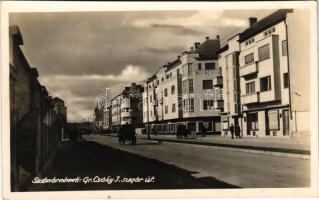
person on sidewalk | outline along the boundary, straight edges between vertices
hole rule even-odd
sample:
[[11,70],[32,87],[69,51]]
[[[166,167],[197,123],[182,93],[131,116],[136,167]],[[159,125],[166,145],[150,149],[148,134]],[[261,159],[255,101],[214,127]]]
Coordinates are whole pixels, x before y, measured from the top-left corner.
[[237,140],[238,138],[241,139],[241,133],[240,126],[237,124],[235,128],[235,132],[236,138]]
[[234,126],[235,125],[231,124],[230,129],[229,127],[231,134],[231,138],[234,139],[234,133],[235,129],[234,131]]
[[205,126],[203,124],[202,131],[202,137],[206,137],[206,133],[207,131]]

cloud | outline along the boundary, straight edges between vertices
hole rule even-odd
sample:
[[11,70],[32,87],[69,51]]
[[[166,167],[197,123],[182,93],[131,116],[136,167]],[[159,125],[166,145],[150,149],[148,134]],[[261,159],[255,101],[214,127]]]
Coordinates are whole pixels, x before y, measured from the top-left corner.
[[176,47],[166,48],[161,48],[147,47],[139,49],[139,51],[159,55],[165,54],[176,55],[183,51],[184,47],[180,46],[174,46]]
[[45,76],[39,77],[41,83],[46,86],[48,91],[52,96],[56,96],[62,98],[65,102],[68,109],[68,118],[72,121],[78,121],[88,117],[89,116],[92,118],[94,108],[96,104],[95,100],[97,96],[104,93],[106,88],[110,88],[110,93],[113,97],[118,94],[123,90],[125,86],[129,86],[133,82],[139,84],[149,76],[148,72],[145,69],[145,67],[128,64],[119,74],[97,75],[98,74],[92,75],[93,74],[85,75],[64,75],[56,74],[58,75]]
[[229,16],[225,16],[223,15],[224,11],[222,10],[202,10],[197,12],[197,13],[193,15],[189,15],[188,17],[173,18],[159,19],[140,19],[133,22],[132,25],[138,27],[151,27],[155,28],[160,27],[171,27],[169,28],[178,27],[182,27],[217,26],[225,26],[242,27],[247,26],[247,22],[248,23],[246,19],[240,19]]
[[127,65],[121,72],[119,75],[110,74],[106,75],[91,74],[87,75],[86,74],[80,75],[61,75],[61,74],[53,76],[47,76],[43,79],[46,83],[49,79],[51,81],[58,82],[60,81],[65,82],[69,82],[69,83],[81,81],[85,82],[90,81],[97,81],[101,80],[108,81],[108,80],[122,82],[137,82],[142,81],[148,77],[149,73],[143,67],[132,65]]

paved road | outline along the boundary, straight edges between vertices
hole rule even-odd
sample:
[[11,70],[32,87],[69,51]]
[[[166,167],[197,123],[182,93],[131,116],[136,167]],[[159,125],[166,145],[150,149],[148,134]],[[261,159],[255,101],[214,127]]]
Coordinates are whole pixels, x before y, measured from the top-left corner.
[[[87,190],[112,190],[151,189],[194,189],[223,188],[237,188],[237,186],[231,185],[213,178],[195,178],[191,176],[192,172],[148,158],[116,149],[90,141],[82,141],[72,144],[68,143],[63,145],[61,149],[59,150],[53,163],[52,170],[43,176],[40,181],[47,180],[81,180],[76,183],[42,183],[32,184],[31,179],[27,191],[64,191]],[[140,145],[134,147],[148,148],[157,145],[152,143],[144,143]],[[92,181],[88,182],[90,177]],[[140,181],[142,177],[144,180]],[[131,184],[133,180],[135,183]]]
[[119,146],[117,138],[108,136],[90,136],[85,139],[107,146],[143,156],[149,158],[153,158],[165,163],[170,164],[182,169],[193,172],[191,176],[198,177],[210,177],[237,186],[247,188],[291,187],[306,187],[310,186],[310,160],[291,158],[279,157],[267,155],[261,155],[249,153],[215,149],[208,146],[204,146],[185,144],[164,143],[158,144],[148,141],[138,141],[139,145],[133,146],[129,145]]

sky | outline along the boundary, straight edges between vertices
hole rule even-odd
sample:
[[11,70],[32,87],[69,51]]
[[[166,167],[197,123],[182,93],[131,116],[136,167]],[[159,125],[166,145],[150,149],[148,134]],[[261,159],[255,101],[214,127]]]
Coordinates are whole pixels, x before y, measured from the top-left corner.
[[213,39],[219,34],[222,44],[226,42],[228,38],[248,28],[248,17],[255,17],[259,19],[270,14],[273,10],[196,10],[192,11],[147,11],[139,12],[135,11],[125,12],[121,11],[95,12],[25,13],[11,13],[9,17],[9,24],[19,26],[25,44],[21,47],[30,65],[38,69],[40,83],[46,87],[51,95],[59,97],[64,100],[68,109],[68,121],[81,121],[88,118],[92,120],[96,97],[100,94],[104,94],[106,88],[110,88],[110,95],[116,95],[132,82],[141,83],[148,77],[154,74],[158,68],[173,60],[185,50],[192,46],[194,42],[204,42],[206,35]]

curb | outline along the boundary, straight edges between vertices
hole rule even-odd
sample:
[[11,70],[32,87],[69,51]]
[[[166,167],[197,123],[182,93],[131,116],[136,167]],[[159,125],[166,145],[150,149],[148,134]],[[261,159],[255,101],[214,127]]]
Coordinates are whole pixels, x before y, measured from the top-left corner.
[[[296,149],[288,149],[278,148],[264,147],[248,146],[242,145],[226,144],[207,142],[186,141],[184,140],[179,141],[167,139],[148,139],[150,140],[157,141],[174,143],[195,145],[208,146],[216,149],[231,150],[231,151],[244,152],[257,154],[268,155],[276,156],[294,158],[305,159],[309,160],[311,156],[310,151],[306,150]],[[147,138],[138,138],[144,140],[148,140]]]
[[[242,152],[266,155],[294,158],[303,159],[309,160],[311,156],[310,150],[293,149],[275,148],[271,147],[267,147],[249,146],[245,145],[225,144],[209,142],[188,141],[182,140],[178,140],[180,141],[169,139],[152,139],[142,138],[136,137],[141,140],[146,140],[157,141],[173,143],[182,144],[198,145],[203,146],[208,146],[215,149],[230,150],[228,151]],[[118,136],[110,135],[105,135],[108,136],[112,137],[116,137]]]

